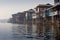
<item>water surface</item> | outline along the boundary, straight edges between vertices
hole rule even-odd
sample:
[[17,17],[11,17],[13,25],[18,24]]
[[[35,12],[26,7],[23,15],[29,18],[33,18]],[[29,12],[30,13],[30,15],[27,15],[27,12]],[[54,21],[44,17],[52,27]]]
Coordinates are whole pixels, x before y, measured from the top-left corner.
[[26,28],[25,25],[20,24],[16,24],[6,23],[0,23],[0,40],[39,40],[41,39],[32,38],[28,38],[23,35],[26,33],[26,30],[25,32]]

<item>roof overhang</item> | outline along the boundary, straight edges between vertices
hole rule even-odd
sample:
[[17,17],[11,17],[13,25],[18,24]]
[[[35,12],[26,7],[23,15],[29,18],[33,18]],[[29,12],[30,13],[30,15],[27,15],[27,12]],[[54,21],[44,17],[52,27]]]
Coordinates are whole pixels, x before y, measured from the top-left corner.
[[51,10],[55,9],[59,9],[60,5],[60,3],[56,5],[54,5],[53,7],[46,9],[48,10],[50,10],[53,9]]

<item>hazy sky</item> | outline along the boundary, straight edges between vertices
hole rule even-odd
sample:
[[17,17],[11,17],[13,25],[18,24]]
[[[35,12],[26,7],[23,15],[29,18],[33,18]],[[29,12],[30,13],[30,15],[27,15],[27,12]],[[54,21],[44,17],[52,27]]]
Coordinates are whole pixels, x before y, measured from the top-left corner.
[[15,13],[24,11],[35,7],[39,4],[44,4],[48,3],[53,4],[54,2],[53,1],[55,0],[0,0],[0,19],[6,19],[11,17],[11,15]]

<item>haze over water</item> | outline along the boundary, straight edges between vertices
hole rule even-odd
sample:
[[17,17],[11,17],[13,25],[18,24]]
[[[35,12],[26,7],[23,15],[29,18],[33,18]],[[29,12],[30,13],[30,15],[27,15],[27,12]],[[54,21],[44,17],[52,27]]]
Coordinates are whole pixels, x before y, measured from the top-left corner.
[[[8,19],[11,18],[12,14],[16,14],[17,12],[22,12],[22,11],[25,11],[28,10],[32,8],[32,9],[34,8],[41,3],[42,4],[50,3],[53,4],[53,2],[54,0],[44,0],[42,1],[42,0],[0,0],[0,40],[40,40],[40,39],[36,39],[36,38],[26,38],[26,37],[24,37],[24,34],[27,32],[25,30],[26,30],[26,26],[22,24],[12,24],[12,23],[6,23],[6,22],[3,22],[3,21],[5,21],[5,19]],[[1,19],[4,19],[3,21],[1,21]],[[36,26],[34,25],[34,27]],[[31,25],[28,25],[31,26]],[[43,38],[41,40],[43,39]],[[2,22],[3,22],[3,23]]]
[[12,16],[11,15],[16,13],[19,12],[25,11],[31,9],[31,8],[34,9],[37,5],[42,4],[51,3],[49,4],[54,4],[54,1],[53,3],[54,0],[0,0],[0,19],[8,19]]
[[[26,31],[25,27],[26,26],[21,24],[20,26],[20,24],[16,24],[6,23],[0,23],[0,40],[37,40],[39,39],[32,38],[28,38],[24,37],[25,30],[24,32],[25,29]],[[21,29],[20,30],[20,28],[21,28]]]

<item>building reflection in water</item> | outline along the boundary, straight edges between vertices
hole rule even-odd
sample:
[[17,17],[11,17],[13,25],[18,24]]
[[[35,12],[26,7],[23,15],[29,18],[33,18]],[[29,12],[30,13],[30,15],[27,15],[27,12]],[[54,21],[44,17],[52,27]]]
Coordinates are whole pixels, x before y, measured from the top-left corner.
[[26,24],[26,36],[28,37],[32,37],[32,22],[31,24],[30,22]]
[[[14,25],[12,28],[12,36],[13,40],[39,40],[41,39],[32,38],[27,38],[32,36],[30,35],[33,35],[35,32],[36,34],[36,29],[33,30],[32,24],[29,24],[27,28],[28,37],[25,36],[26,32],[26,28],[24,24],[24,26],[22,25],[23,26],[19,25]],[[34,25],[34,27],[35,27],[35,26]]]
[[16,25],[12,27],[12,37],[16,39],[23,39],[25,34],[25,29],[26,31],[25,26],[21,25]]
[[[19,39],[18,40],[20,39],[23,40],[55,40],[54,35],[55,35],[53,31],[52,30],[52,25],[50,24],[47,25],[46,22],[44,26],[46,26],[41,28],[40,26],[42,25],[38,24],[27,24],[27,26],[25,25],[14,25],[12,28],[12,38],[17,39],[15,40]],[[54,32],[56,29],[53,28]],[[29,35],[26,37],[25,34]],[[43,30],[43,28],[44,28],[44,29]],[[25,38],[26,39],[24,39],[24,38]]]
[[[27,26],[25,25],[14,25],[12,28],[12,32],[13,34],[12,35],[15,40],[18,40],[16,39],[21,40],[19,39],[24,40],[55,40],[54,35],[55,35],[52,30],[52,25],[50,24],[46,25],[48,24],[45,24],[44,27],[40,27],[41,25],[39,24],[29,24],[31,23],[27,24]],[[26,37],[25,34],[29,35]],[[55,30],[54,27],[53,29]],[[42,25],[43,26],[43,23]],[[44,28],[44,29],[43,30],[43,28]]]

